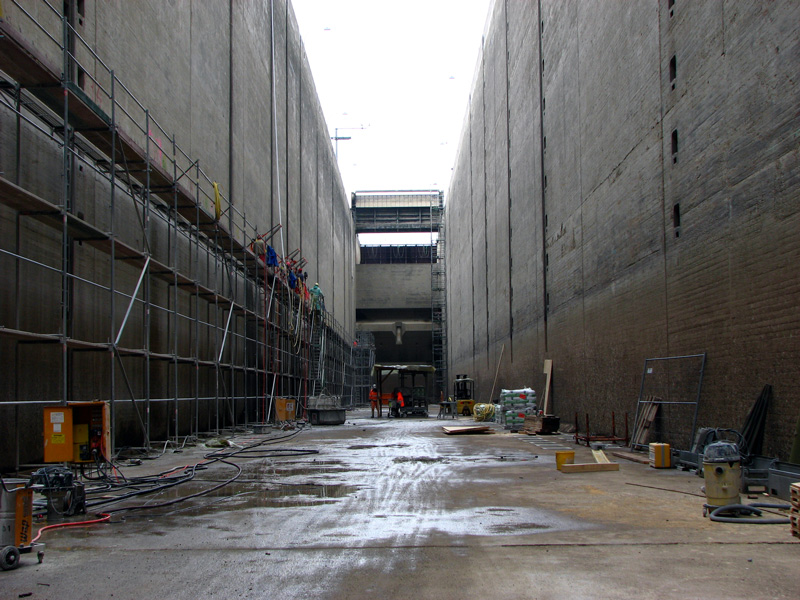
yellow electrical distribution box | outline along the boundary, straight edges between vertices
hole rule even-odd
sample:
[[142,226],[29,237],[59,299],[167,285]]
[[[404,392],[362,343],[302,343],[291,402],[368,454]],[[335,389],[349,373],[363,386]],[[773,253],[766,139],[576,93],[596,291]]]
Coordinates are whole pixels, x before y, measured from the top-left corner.
[[73,402],[63,406],[44,408],[44,462],[93,462],[98,459],[108,459],[110,447],[110,412],[108,403],[98,401],[94,402]]
[[296,411],[295,409],[296,405],[294,400],[286,398],[276,398],[275,401],[276,417],[276,421],[290,421],[295,420],[295,415]]
[[670,445],[665,443],[649,443],[649,463],[652,468],[671,468],[671,456]]

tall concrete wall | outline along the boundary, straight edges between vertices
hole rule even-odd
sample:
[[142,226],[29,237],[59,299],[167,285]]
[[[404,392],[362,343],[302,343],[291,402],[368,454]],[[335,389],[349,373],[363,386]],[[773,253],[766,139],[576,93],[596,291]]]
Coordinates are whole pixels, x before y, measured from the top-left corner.
[[[800,256],[800,152],[797,146],[800,51],[800,5],[796,2],[719,1],[669,3],[665,0],[564,2],[496,0],[484,41],[447,203],[448,260],[449,369],[475,375],[479,397],[487,398],[499,363],[498,388],[531,385],[542,390],[542,360],[555,361],[555,412],[570,422],[576,411],[589,414],[596,429],[610,429],[611,412],[634,414],[645,358],[708,353],[699,410],[699,425],[739,428],[764,384],[773,384],[775,397],[767,421],[766,454],[787,457],[798,416],[800,339],[800,278],[795,267]],[[691,378],[672,374],[684,386]]]
[[398,264],[361,264],[356,266],[357,284],[356,288],[357,298],[357,309],[364,310],[398,311],[402,314],[407,309],[422,309],[422,315],[430,320],[431,294],[431,264]]
[[[151,152],[172,155],[172,138],[195,165],[186,179],[192,180],[198,168],[219,185],[236,209],[261,233],[281,222],[283,231],[270,241],[279,253],[288,254],[297,248],[308,261],[309,285],[318,282],[326,297],[326,306],[348,336],[355,333],[354,259],[356,242],[349,207],[295,17],[288,0],[236,2],[84,1],[84,14],[75,16],[74,27],[100,60],[79,44],[75,52],[85,74],[82,87],[89,98],[110,115],[111,105],[102,88],[109,92],[110,80],[100,59],[151,114]],[[23,119],[18,137],[13,111],[0,109],[0,171],[3,177],[58,205],[62,200],[62,164],[59,146]],[[5,254],[0,259],[0,326],[42,333],[60,332],[60,274],[22,263],[17,291],[16,262]],[[60,347],[29,345],[2,338],[0,379],[16,384],[2,387],[0,400],[58,400],[62,394]],[[0,246],[12,253],[18,241],[21,252],[60,270],[61,235],[23,217],[17,237],[14,211],[0,205]],[[195,333],[189,321],[171,322],[167,311],[154,310],[150,347],[153,352],[172,353],[176,325],[178,354],[193,357],[196,340],[200,360],[215,361],[213,332]],[[109,321],[108,292],[76,283],[72,337],[106,344],[114,329]],[[76,163],[72,194],[75,212],[105,232],[111,229],[110,189],[105,179]],[[108,356],[97,353],[74,353],[75,372],[85,374],[69,382],[71,400],[107,399],[110,386]],[[233,295],[224,271],[182,239],[177,250],[177,264],[186,276]],[[52,64],[62,65],[61,51],[13,5],[3,2],[4,18]],[[152,367],[152,398],[195,395],[195,385],[192,365],[179,365],[181,390],[173,390],[169,363]],[[119,192],[113,225],[119,239],[137,248],[142,247],[142,229],[132,203]],[[75,275],[108,284],[109,256],[83,248],[76,252]],[[123,111],[145,113],[117,86],[116,122],[136,143],[145,148],[148,138]],[[198,304],[187,293],[176,300],[182,313],[225,326],[226,312],[204,301]],[[61,40],[60,22],[41,0],[20,2],[54,37]],[[151,243],[154,258],[171,265],[171,234],[167,227],[154,222]],[[120,346],[142,348],[143,311],[133,310]],[[153,281],[153,303],[171,308],[175,300],[169,284]],[[115,286],[129,294],[137,284],[138,270],[119,267]],[[140,366],[127,365],[134,392],[141,395],[144,375]],[[206,369],[199,384],[201,396],[214,394],[214,373]],[[254,310],[255,292],[235,282],[236,296]],[[120,435],[134,416],[120,405]],[[226,349],[225,360],[247,351],[237,342]],[[117,328],[128,301],[120,296],[116,304]],[[3,408],[3,427],[13,427],[12,411]],[[121,377],[116,382],[118,397],[129,397]],[[27,424],[38,432],[40,418],[34,415]],[[6,441],[14,439],[12,429],[2,429]],[[166,403],[162,423],[170,423]],[[191,407],[180,422],[189,424]],[[235,227],[241,227],[241,217],[233,216]],[[236,380],[240,393],[245,382]],[[166,435],[166,428],[152,435]]]

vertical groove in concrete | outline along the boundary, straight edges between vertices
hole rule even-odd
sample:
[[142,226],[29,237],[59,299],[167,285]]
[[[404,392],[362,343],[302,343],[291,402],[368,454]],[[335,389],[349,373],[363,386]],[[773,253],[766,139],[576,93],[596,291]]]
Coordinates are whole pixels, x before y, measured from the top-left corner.
[[489,206],[487,156],[487,129],[486,122],[487,118],[486,109],[486,99],[487,95],[486,84],[486,51],[484,45],[483,58],[482,83],[483,87],[482,102],[482,120],[483,134],[482,138],[483,162],[483,197],[484,209],[483,213],[484,221],[483,225],[484,237],[484,247],[483,249],[484,261],[487,271],[487,276],[485,280],[485,295],[486,345],[485,349],[486,355],[486,366],[491,367],[491,353],[490,306],[489,301],[490,297],[488,272],[489,270],[489,249],[488,212]]
[[666,241],[667,237],[667,222],[665,181],[664,128],[664,118],[665,114],[664,99],[663,48],[664,43],[662,25],[661,2],[656,5],[656,16],[658,23],[659,92],[660,116],[659,122],[660,128],[660,150],[659,154],[660,174],[660,192],[662,223],[661,250],[663,257],[663,279],[665,343],[666,355],[671,355],[670,344],[670,333],[669,317],[670,310],[668,280],[668,258]]
[[[470,322],[472,334],[471,342],[471,366],[470,373],[474,373],[475,365],[475,358],[478,354],[477,347],[477,337],[475,329],[476,318],[474,298],[476,297],[475,280],[475,246],[474,237],[469,243],[471,259],[470,277],[471,289],[471,293],[469,300],[471,317]],[[469,153],[469,203],[470,225],[474,224],[474,202],[472,202],[474,192],[473,185],[473,174],[474,170],[473,159],[473,146],[472,131],[473,121],[472,114],[473,108],[471,95],[468,116],[469,121],[467,129],[468,133]],[[453,248],[452,242],[447,247]],[[454,373],[454,369],[450,368],[449,371]],[[448,263],[453,265],[453,260]]]
[[513,234],[512,215],[511,133],[510,96],[508,33],[509,26],[508,17],[508,0],[504,0],[504,45],[505,55],[506,115],[506,148],[507,170],[507,247],[509,259],[507,265],[507,284],[509,296],[508,301],[508,314],[509,324],[508,331],[510,364],[514,362],[513,343],[514,318],[513,313],[513,292],[512,269],[513,258],[512,249],[512,238]]
[[[233,22],[234,14],[234,9],[232,1],[229,5],[229,33],[228,31],[229,43],[228,51],[229,57],[229,75],[228,82],[229,92],[228,128],[228,194],[231,204],[234,204],[236,196],[235,196],[233,171],[234,161],[233,157],[234,151],[233,131],[234,113],[234,60],[233,56],[234,40],[234,26]],[[228,211],[228,230],[233,232],[233,211]]]
[[[583,375],[579,389],[585,397],[590,387],[586,374],[590,369],[587,349],[588,345],[588,333],[586,313],[585,244],[584,238],[585,230],[583,223],[585,200],[583,191],[582,160],[578,160],[578,185],[580,202],[579,211],[580,234],[581,238],[580,247],[581,293],[581,314],[582,346],[578,360]],[[577,62],[580,66],[581,47],[580,29],[579,26],[576,30],[576,48]],[[578,155],[583,158],[583,139],[582,141],[583,131],[579,129],[577,138],[578,150]],[[581,107],[581,81],[579,75],[576,79],[578,106]],[[555,401],[555,393],[553,393],[552,401]],[[580,4],[576,8],[580,12]]]
[[543,75],[542,69],[543,53],[542,39],[543,31],[543,17],[541,7],[541,0],[537,0],[537,10],[538,14],[537,23],[538,56],[537,65],[538,79],[539,121],[540,174],[540,190],[542,217],[541,223],[542,249],[542,267],[541,271],[542,289],[541,297],[543,310],[542,325],[545,357],[548,352],[548,328],[547,275],[548,267],[546,238],[547,234],[547,214],[545,180],[545,158],[543,150],[544,144],[544,108]]
[[[275,132],[277,126],[275,120],[275,111],[274,107],[270,106],[270,128],[269,133],[271,166],[269,178],[270,182],[270,224],[276,224],[274,209],[274,198],[276,193],[274,175],[274,170],[277,169],[276,162],[277,153],[275,150],[277,143]],[[270,60],[270,76],[269,80],[270,104],[272,105],[276,96],[275,87],[276,77],[275,72],[274,35],[274,22],[275,0],[270,0],[269,10],[270,14],[270,41],[272,50]]]
[[290,184],[289,169],[290,162],[289,141],[290,135],[289,102],[289,86],[290,80],[289,57],[290,52],[289,33],[289,0],[287,0],[284,15],[284,68],[285,80],[284,89],[285,95],[284,99],[285,111],[284,119],[285,139],[286,173],[284,195],[285,209],[283,213],[285,216],[284,227],[285,231],[284,234],[286,241],[286,254],[291,253],[294,249],[291,244],[291,236],[290,238],[292,224],[290,219],[289,206],[289,188]]

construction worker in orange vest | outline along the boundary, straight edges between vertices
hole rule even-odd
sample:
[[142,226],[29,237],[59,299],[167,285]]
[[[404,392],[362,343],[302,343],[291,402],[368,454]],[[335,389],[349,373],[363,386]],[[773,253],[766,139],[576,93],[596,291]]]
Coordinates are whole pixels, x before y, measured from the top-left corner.
[[377,389],[377,387],[374,383],[369,393],[370,404],[372,413],[371,418],[374,418],[376,410],[377,409],[378,418],[381,418],[382,409]]
[[405,407],[403,396],[399,388],[395,388],[395,392],[393,394],[393,414],[396,418],[400,413],[400,408]]

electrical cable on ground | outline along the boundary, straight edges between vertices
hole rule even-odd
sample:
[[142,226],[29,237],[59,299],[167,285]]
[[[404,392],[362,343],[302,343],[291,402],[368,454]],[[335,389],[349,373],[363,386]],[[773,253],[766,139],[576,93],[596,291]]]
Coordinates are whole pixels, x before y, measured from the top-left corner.
[[[711,521],[729,523],[756,524],[787,524],[791,523],[790,518],[760,518],[762,512],[758,507],[786,510],[790,509],[791,505],[760,503],[754,503],[749,505],[737,504],[733,504],[717,507],[706,504],[704,506],[711,511],[709,517]],[[739,514],[743,513],[755,515],[756,518],[729,516],[723,516],[727,513]]]
[[[130,490],[122,494],[86,502],[86,508],[114,504],[135,497],[154,494],[193,480],[198,472],[206,469],[213,464],[220,463],[236,468],[236,472],[233,476],[211,487],[201,491],[158,503],[104,509],[102,513],[98,513],[99,519],[50,525],[41,528],[32,542],[37,541],[45,531],[65,527],[83,526],[106,522],[116,513],[154,509],[173,505],[214,492],[236,481],[242,472],[242,467],[229,459],[239,456],[246,459],[266,458],[281,456],[304,456],[319,454],[318,450],[291,448],[261,448],[265,446],[280,443],[292,438],[302,432],[302,427],[289,434],[258,441],[240,448],[215,450],[205,455],[202,460],[195,464],[175,467],[150,476],[129,478],[119,471],[122,480],[112,480],[108,474],[105,465],[97,464],[98,477],[89,480],[102,483],[87,490],[87,495],[105,494],[111,490]],[[7,489],[4,481],[0,478],[3,489]],[[108,463],[116,471],[116,465]]]

